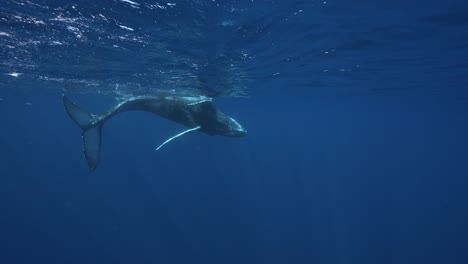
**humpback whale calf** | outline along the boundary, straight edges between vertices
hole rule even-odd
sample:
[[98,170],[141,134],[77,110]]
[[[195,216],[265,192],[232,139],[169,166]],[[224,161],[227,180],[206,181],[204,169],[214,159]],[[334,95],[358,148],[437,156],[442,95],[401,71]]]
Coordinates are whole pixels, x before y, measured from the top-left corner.
[[200,95],[192,96],[172,94],[157,96],[136,96],[128,98],[117,104],[103,115],[96,115],[88,112],[74,103],[64,95],[63,100],[66,111],[73,121],[81,127],[82,131],[83,151],[90,171],[93,171],[97,166],[99,162],[101,139],[101,131],[103,126],[106,121],[122,112],[136,110],[150,112],[188,127],[188,129],[170,138],[155,149],[158,150],[167,143],[176,138],[191,132],[198,130],[210,135],[218,135],[230,137],[240,137],[245,136],[247,132],[237,121],[223,113],[213,105],[211,97]]

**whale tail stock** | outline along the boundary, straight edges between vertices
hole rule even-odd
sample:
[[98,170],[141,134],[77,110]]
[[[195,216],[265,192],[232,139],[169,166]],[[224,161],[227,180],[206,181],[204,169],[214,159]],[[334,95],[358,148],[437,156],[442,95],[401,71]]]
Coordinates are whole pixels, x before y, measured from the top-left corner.
[[103,122],[99,117],[83,109],[69,99],[65,96],[63,96],[63,101],[66,111],[71,118],[82,130],[83,150],[85,157],[87,161],[90,172],[91,172],[95,169],[99,162],[100,151],[101,143],[101,133]]

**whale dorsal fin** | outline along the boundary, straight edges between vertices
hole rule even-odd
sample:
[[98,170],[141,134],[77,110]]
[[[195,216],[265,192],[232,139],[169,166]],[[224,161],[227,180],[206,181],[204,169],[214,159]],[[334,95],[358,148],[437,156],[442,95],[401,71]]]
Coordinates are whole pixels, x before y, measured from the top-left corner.
[[155,149],[157,151],[166,144],[175,139],[189,133],[197,130],[201,128],[200,126],[196,126],[198,127],[191,128],[184,131],[168,139],[160,145]]

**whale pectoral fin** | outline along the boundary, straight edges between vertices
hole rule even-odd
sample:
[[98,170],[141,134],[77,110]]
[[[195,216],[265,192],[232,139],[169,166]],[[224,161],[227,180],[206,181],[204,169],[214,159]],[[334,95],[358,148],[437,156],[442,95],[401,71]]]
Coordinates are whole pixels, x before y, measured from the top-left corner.
[[184,131],[170,138],[157,147],[156,150],[157,151],[166,144],[175,139],[189,133],[197,130],[201,128],[202,127],[198,126]]

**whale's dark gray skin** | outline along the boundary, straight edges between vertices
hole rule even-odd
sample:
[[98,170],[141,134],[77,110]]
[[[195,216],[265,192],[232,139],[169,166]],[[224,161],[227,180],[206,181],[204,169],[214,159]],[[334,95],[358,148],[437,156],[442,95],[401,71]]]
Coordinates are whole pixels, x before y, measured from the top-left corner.
[[66,96],[62,97],[67,114],[82,128],[83,149],[90,171],[93,171],[99,163],[101,140],[101,133],[102,127],[106,121],[122,112],[136,110],[150,112],[183,125],[190,129],[164,142],[160,147],[175,138],[189,132],[199,130],[210,135],[218,135],[230,137],[240,137],[245,136],[247,132],[237,121],[218,110],[212,103],[212,98],[204,96],[197,96],[163,95],[165,96],[138,96],[129,98],[119,103],[113,107],[106,113],[100,116],[87,112],[71,101]]

